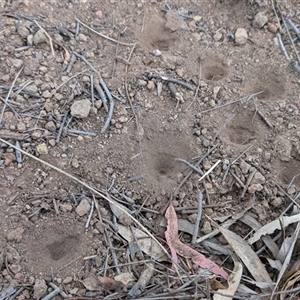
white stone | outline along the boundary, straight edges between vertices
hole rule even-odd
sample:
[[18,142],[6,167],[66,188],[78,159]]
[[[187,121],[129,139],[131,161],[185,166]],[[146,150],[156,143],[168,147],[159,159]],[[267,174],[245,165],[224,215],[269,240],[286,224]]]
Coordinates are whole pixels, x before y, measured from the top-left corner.
[[91,108],[91,104],[90,100],[86,99],[82,99],[84,100],[79,100],[74,102],[71,107],[71,114],[73,117],[80,118],[86,118],[89,114]]
[[247,31],[243,28],[239,28],[236,30],[235,37],[235,41],[238,45],[242,45],[247,43],[248,37]]
[[90,210],[90,204],[88,200],[87,199],[83,199],[76,208],[75,211],[80,217],[88,214]]

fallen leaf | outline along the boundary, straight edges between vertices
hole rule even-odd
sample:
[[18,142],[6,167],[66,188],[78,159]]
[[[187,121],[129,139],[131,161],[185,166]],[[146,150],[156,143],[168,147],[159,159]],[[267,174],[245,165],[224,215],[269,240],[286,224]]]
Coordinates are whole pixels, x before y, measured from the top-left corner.
[[134,238],[130,229],[128,226],[124,226],[120,224],[116,224],[118,229],[118,233],[130,243],[135,242],[135,238],[138,242],[138,244],[141,250],[145,253],[150,256],[155,260],[160,261],[158,262],[167,260],[167,257],[160,245],[145,233],[142,231],[136,228],[132,227],[133,233],[134,231],[135,236],[136,237]]
[[115,276],[114,279],[119,282],[122,282],[124,285],[125,286],[130,282],[136,281],[135,280],[135,278],[132,273],[126,272],[128,273],[122,273]]
[[209,269],[213,273],[221,276],[227,280],[229,276],[225,270],[218,266],[212,261],[204,256],[204,255],[200,253],[188,246],[184,244],[179,240],[178,233],[178,222],[176,213],[172,203],[171,203],[166,212],[165,215],[168,221],[168,225],[165,234],[166,240],[170,249],[173,260],[177,263],[177,252],[181,256],[187,258],[191,258],[193,262],[199,266],[204,269]]
[[292,257],[292,256],[296,242],[298,239],[298,237],[300,229],[300,223],[298,223],[296,228],[294,232],[292,237],[293,239],[293,243],[292,243],[290,248],[283,263],[282,268],[277,276],[277,280],[272,292],[270,300],[271,299],[273,299],[274,294],[277,289],[277,288],[283,277],[283,276],[287,269],[289,264]]
[[[281,290],[283,291],[287,291],[295,287],[295,286],[299,286],[300,278],[300,273],[299,271],[295,273],[290,277],[287,280],[283,285]],[[284,295],[282,295],[280,299],[282,300],[284,299]]]
[[77,280],[80,282],[85,286],[85,288],[91,291],[97,291],[105,289],[106,290],[119,290],[123,288],[123,283],[115,280],[111,278],[107,277],[95,276],[96,275],[91,275],[82,280]]
[[[257,286],[261,287],[261,289],[265,289],[265,282],[270,285],[273,283],[269,275],[264,266],[257,255],[247,243],[247,242],[243,240],[240,236],[229,230],[219,226],[220,231],[226,239],[233,249],[236,254],[243,262],[251,274],[257,282]],[[269,287],[265,292],[270,292]],[[262,282],[264,285],[260,285]]]
[[281,282],[282,283],[288,280],[288,278],[292,276],[294,274],[298,272],[299,272],[300,275],[300,261],[298,261],[298,263],[289,271],[282,277]]
[[277,260],[272,260],[274,259],[267,258],[267,259],[269,263],[272,268],[278,270],[279,272],[282,268],[282,264],[281,261]]
[[228,288],[224,289],[220,289],[216,292],[219,292],[223,294],[226,294],[226,296],[223,296],[219,294],[214,294],[213,299],[216,300],[228,300],[233,299],[229,296],[234,296],[237,290],[240,283],[243,271],[243,266],[237,259],[236,255],[232,255],[232,257],[234,261],[234,269],[228,280]]
[[283,263],[285,259],[290,248],[294,241],[294,237],[290,236],[287,236],[284,240],[276,257],[281,263]]
[[225,286],[219,281],[218,281],[216,277],[214,277],[211,282],[210,285],[211,285],[211,289],[216,291],[221,290],[225,290]]
[[252,244],[259,240],[263,235],[270,234],[274,232],[276,230],[280,230],[284,228],[293,223],[298,222],[300,221],[300,214],[296,214],[298,215],[280,217],[280,219],[277,219],[269,223],[258,229],[252,237],[247,240],[249,244]]

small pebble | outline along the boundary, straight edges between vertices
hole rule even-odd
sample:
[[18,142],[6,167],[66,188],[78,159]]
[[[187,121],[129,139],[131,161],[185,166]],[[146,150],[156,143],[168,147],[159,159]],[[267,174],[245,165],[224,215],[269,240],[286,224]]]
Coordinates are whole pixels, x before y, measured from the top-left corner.
[[263,27],[268,21],[268,17],[262,12],[258,12],[255,16],[253,20],[252,25],[254,28],[258,28],[259,29]]
[[90,204],[88,200],[86,199],[82,199],[84,200],[81,200],[79,204],[76,208],[75,211],[77,215],[81,217],[88,214],[90,210]]
[[178,196],[179,200],[183,200],[185,198],[186,194],[185,192],[180,192]]
[[247,31],[243,28],[238,28],[236,31],[235,36],[235,40],[236,44],[241,45],[243,45],[247,43],[248,37]]
[[203,139],[203,146],[205,147],[209,147],[210,143],[211,142],[207,139]]
[[48,142],[50,146],[54,147],[56,144],[56,140],[54,139],[49,139]]
[[194,135],[198,136],[198,138],[201,134],[201,131],[200,130],[196,130],[194,133]]
[[47,145],[46,143],[42,143],[40,144],[36,147],[37,153],[38,151],[38,154],[42,155],[46,155],[48,154],[48,150]]
[[162,55],[162,52],[159,50],[157,49],[153,51],[153,55],[156,56],[157,56],[157,57]]
[[138,85],[143,86],[147,86],[147,81],[140,79],[138,81]]
[[260,191],[264,188],[263,187],[261,184],[255,183],[257,184],[251,184],[248,188],[249,193],[252,194],[258,191]]
[[282,205],[283,201],[281,197],[276,197],[275,199],[271,201],[271,205],[275,206],[273,207],[278,207]]
[[221,40],[222,38],[222,33],[218,31],[213,37],[214,38],[214,42],[215,40],[216,42]]
[[149,82],[148,80],[147,88],[150,90],[154,90],[155,88],[155,84],[151,79]]

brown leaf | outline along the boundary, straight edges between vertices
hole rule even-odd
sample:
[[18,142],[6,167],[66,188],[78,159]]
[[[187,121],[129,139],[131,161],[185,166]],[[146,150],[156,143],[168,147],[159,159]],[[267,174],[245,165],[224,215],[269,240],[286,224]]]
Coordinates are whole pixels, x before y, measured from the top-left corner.
[[77,280],[80,282],[85,286],[85,288],[91,291],[97,291],[105,289],[106,290],[118,290],[122,289],[124,285],[120,282],[108,277],[103,277],[99,276],[91,275],[82,280]]

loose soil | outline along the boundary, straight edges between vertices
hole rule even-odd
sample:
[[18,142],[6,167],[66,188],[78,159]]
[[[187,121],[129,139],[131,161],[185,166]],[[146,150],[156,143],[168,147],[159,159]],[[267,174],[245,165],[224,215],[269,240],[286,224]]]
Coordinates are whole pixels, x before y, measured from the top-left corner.
[[[292,70],[277,44],[276,35],[269,30],[267,25],[260,29],[253,28],[250,21],[257,12],[263,11],[271,23],[277,23],[272,6],[235,0],[221,1],[184,1],[172,3],[171,8],[190,17],[184,20],[190,31],[179,30],[172,32],[167,28],[164,3],[160,1],[26,1],[2,1],[0,23],[0,86],[1,100],[5,99],[19,68],[19,59],[25,67],[16,81],[2,120],[2,130],[17,133],[25,137],[20,143],[21,148],[102,191],[109,190],[111,196],[122,200],[122,193],[132,199],[140,212],[136,218],[157,235],[164,230],[158,224],[171,198],[176,208],[186,207],[178,212],[178,217],[195,223],[197,208],[197,191],[203,190],[205,211],[212,219],[233,215],[245,208],[245,196],[256,200],[250,213],[263,225],[279,217],[289,203],[279,186],[292,197],[296,196],[300,188],[299,74]],[[87,214],[80,216],[75,210],[83,196],[93,199],[89,191],[66,176],[26,156],[21,163],[9,162],[6,155],[11,150],[2,144],[0,150],[3,159],[0,169],[0,291],[10,285],[25,285],[30,292],[37,277],[49,281],[53,278],[59,283],[71,276],[74,280],[85,273],[98,273],[106,266],[114,266],[97,211],[93,213],[89,228],[85,229]],[[108,114],[103,107],[92,109],[87,118],[72,120],[70,128],[97,133],[96,137],[63,133],[59,143],[54,143],[64,114],[76,100],[90,99],[90,75],[98,76],[78,58],[69,75],[63,69],[65,51],[54,43],[55,58],[51,53],[49,42],[44,42],[19,51],[15,49],[28,45],[28,37],[19,30],[20,26],[34,35],[38,29],[34,19],[55,39],[69,51],[79,51],[100,73],[110,91],[125,101],[116,100],[111,124],[104,134],[100,133]],[[200,165],[205,173],[220,159],[219,164],[204,181],[199,181],[201,175],[194,172],[175,195],[177,188],[190,169],[186,164],[173,161],[178,157],[194,164],[213,146],[217,146]],[[157,79],[148,79],[149,72],[180,80],[192,86],[194,91],[175,85],[183,101],[175,100],[164,80],[161,95],[157,95]],[[261,179],[251,183],[246,193],[230,172],[225,178],[226,166],[244,153],[230,169],[245,185],[254,168],[261,174]],[[130,57],[133,46],[125,46],[102,37],[81,26],[79,35],[75,38],[76,18],[104,35],[124,43],[137,43]],[[125,254],[128,244],[116,235],[112,240],[120,264],[128,262]],[[231,36],[238,28],[246,28],[249,38],[245,45],[238,45]],[[110,207],[105,199],[98,198],[103,218],[116,223]],[[284,5],[284,13],[296,13],[298,4],[287,1]],[[67,285],[67,293],[75,287],[84,293],[83,285],[74,281]],[[41,156],[35,147],[45,142],[49,153]],[[242,225],[230,229],[241,235],[246,234],[248,229]],[[57,127],[52,133],[44,127],[53,119]],[[27,81],[31,93],[16,93]],[[225,256],[206,253],[219,264]],[[70,30],[71,38],[59,33],[59,27]],[[137,279],[144,268],[141,264],[133,273]],[[188,244],[191,240],[191,235],[185,233],[181,238]],[[296,60],[292,47],[288,45],[289,55]],[[106,276],[114,277],[114,268],[108,270]],[[36,138],[31,134],[38,130],[42,135]],[[155,49],[161,50],[161,56],[153,55]],[[224,266],[232,270],[233,266],[230,262]],[[224,106],[234,100],[240,100],[233,104]],[[15,139],[5,138],[14,144]],[[56,88],[66,83],[52,95]],[[25,292],[22,299],[30,297]],[[215,33],[222,33],[219,40]],[[219,235],[219,243],[225,243]],[[198,85],[198,96],[194,97]],[[196,247],[201,251],[201,244]]]

